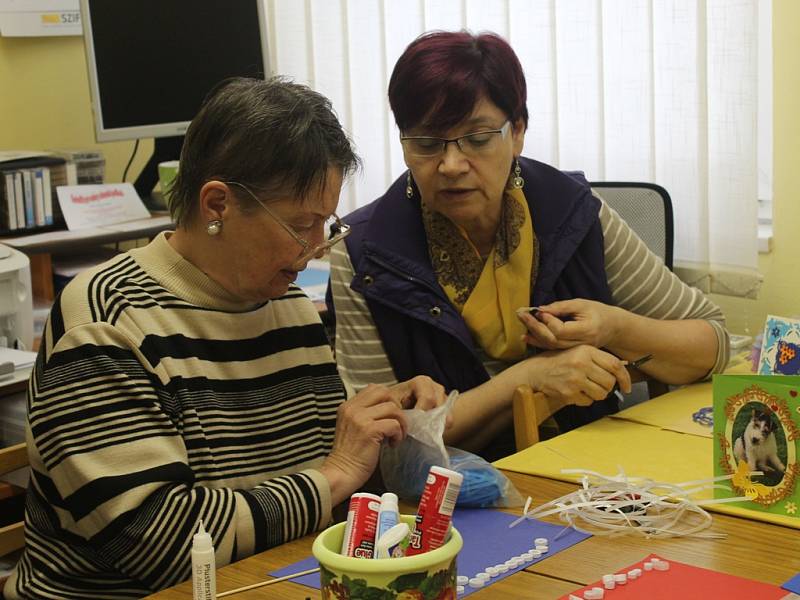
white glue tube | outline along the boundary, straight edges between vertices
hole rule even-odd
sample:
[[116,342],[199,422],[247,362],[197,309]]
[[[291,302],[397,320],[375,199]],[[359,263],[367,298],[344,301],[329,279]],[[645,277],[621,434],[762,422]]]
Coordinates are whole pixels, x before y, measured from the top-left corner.
[[205,530],[201,519],[197,532],[193,537],[191,553],[193,600],[216,600],[215,554],[211,537]]
[[398,498],[396,494],[389,492],[385,492],[381,497],[380,507],[378,515],[375,539],[376,544],[381,537],[393,527],[398,524],[399,520]]
[[402,543],[408,538],[410,531],[408,524],[403,522],[392,527],[387,531],[376,541],[375,552],[375,558],[396,558],[404,555],[404,550]]

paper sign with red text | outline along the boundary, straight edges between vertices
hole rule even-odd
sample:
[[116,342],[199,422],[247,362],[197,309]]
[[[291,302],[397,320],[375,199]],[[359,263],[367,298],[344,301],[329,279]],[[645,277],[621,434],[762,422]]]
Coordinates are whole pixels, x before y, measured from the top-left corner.
[[131,183],[118,183],[116,184],[61,186],[57,187],[58,201],[68,229],[75,230],[107,225],[146,218],[150,216],[148,212]]

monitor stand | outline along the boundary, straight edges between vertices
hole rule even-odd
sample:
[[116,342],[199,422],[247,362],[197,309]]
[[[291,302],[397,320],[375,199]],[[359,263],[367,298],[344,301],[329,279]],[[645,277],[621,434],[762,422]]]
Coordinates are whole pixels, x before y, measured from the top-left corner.
[[153,153],[134,183],[136,191],[149,210],[163,211],[167,209],[161,194],[153,191],[159,179],[158,170],[158,164],[161,162],[179,159],[184,139],[184,136],[175,136],[173,137],[162,137],[154,138],[154,148]]

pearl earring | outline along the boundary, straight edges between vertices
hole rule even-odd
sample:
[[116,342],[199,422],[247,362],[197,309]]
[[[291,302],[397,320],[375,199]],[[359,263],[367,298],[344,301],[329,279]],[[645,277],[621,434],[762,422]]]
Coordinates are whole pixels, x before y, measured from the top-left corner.
[[206,228],[207,234],[211,236],[215,236],[219,234],[222,228],[222,220],[212,220],[208,222]]

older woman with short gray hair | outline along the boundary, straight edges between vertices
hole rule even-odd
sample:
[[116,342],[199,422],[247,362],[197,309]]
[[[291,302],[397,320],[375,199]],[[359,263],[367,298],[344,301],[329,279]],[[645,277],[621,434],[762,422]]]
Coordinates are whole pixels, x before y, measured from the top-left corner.
[[375,469],[381,442],[402,440],[406,427],[401,408],[430,408],[443,402],[443,388],[424,376],[390,387],[374,385],[347,400],[318,312],[293,281],[312,257],[322,255],[349,232],[335,214],[342,182],[360,163],[326,98],[305,87],[276,77],[269,80],[233,79],[211,93],[188,129],[170,205],[177,229],[74,278],[56,302],[46,326],[29,392],[29,453],[32,472],[26,515],[26,550],[4,589],[5,597],[135,598],[189,578],[191,538],[201,520],[213,539],[218,566],[312,532],[328,523],[332,508],[364,484]]

